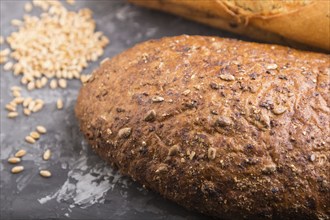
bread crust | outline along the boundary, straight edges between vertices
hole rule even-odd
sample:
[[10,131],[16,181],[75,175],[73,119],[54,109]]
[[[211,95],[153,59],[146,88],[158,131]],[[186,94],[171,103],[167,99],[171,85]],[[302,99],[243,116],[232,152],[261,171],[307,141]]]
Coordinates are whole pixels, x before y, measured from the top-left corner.
[[75,110],[81,129],[92,147],[102,158],[149,189],[159,192],[163,196],[189,209],[222,219],[330,219],[330,184],[329,167],[330,149],[329,126],[329,85],[330,63],[328,55],[308,52],[304,52],[281,46],[252,43],[214,37],[192,36],[185,35],[140,43],[102,64],[79,93]]
[[301,44],[309,45],[315,48],[320,48],[330,52],[330,1],[316,0],[273,1],[253,1],[231,0],[205,0],[201,1],[187,0],[128,0],[131,2],[138,5],[168,12],[215,27],[260,40],[272,43],[278,43],[306,49]]

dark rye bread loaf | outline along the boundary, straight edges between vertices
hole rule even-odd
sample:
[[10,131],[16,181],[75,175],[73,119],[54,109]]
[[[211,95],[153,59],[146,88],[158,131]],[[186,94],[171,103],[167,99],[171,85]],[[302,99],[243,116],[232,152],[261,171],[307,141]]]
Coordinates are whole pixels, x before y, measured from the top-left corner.
[[101,157],[138,182],[185,207],[216,217],[226,219],[330,219],[330,180],[329,169],[330,149],[329,126],[329,82],[330,66],[329,55],[298,51],[285,47],[252,43],[214,37],[192,36],[179,36],[149,41],[139,44],[104,63],[95,71],[87,84],[81,89],[75,110],[82,130],[92,147]]

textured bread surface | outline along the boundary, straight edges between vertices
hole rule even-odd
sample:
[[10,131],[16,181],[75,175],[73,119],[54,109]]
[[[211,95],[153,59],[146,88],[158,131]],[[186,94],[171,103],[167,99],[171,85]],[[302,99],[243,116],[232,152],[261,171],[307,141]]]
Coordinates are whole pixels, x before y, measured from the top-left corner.
[[329,55],[300,51],[281,46],[252,43],[214,37],[192,36],[186,35],[141,43],[107,61],[100,66],[80,92],[75,109],[82,130],[94,150],[105,160],[138,182],[185,207],[216,217],[226,219],[330,219],[330,182],[329,167],[330,149],[329,126],[329,82],[330,66]]
[[330,0],[231,0],[128,0],[138,5],[172,13],[193,20],[215,27],[261,40],[274,43],[280,43],[302,48],[301,44],[308,45],[330,51]]

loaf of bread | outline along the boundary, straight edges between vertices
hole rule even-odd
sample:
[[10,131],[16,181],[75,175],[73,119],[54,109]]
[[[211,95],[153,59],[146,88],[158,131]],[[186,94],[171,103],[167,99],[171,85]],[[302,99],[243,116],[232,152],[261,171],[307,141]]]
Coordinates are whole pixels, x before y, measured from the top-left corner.
[[329,89],[330,63],[329,55],[300,51],[281,46],[252,43],[214,37],[192,36],[184,35],[141,43],[105,62],[93,74],[89,81],[81,89],[75,110],[82,131],[95,151],[105,160],[146,187],[187,208],[212,216],[224,219],[330,219],[330,165],[329,106],[330,102]]
[[230,0],[128,0],[139,5],[168,12],[212,26],[268,42],[290,45],[302,48],[301,44],[304,44],[330,51],[330,0],[268,0],[264,1],[258,0],[254,1]]

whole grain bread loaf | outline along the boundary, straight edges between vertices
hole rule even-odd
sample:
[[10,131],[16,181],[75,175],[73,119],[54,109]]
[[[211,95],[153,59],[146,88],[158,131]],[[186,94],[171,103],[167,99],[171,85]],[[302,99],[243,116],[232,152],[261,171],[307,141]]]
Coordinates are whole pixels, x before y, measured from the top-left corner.
[[107,61],[100,66],[80,92],[75,110],[82,131],[95,151],[105,160],[146,187],[183,206],[215,217],[227,219],[330,219],[330,167],[329,106],[330,102],[329,89],[330,62],[329,55],[298,51],[286,47],[245,42],[214,37],[192,36],[179,36],[149,41],[139,44]]
[[330,51],[330,0],[248,0],[151,0],[128,0],[138,5],[176,14],[211,26],[272,43],[278,43],[304,48],[301,44],[308,45]]

